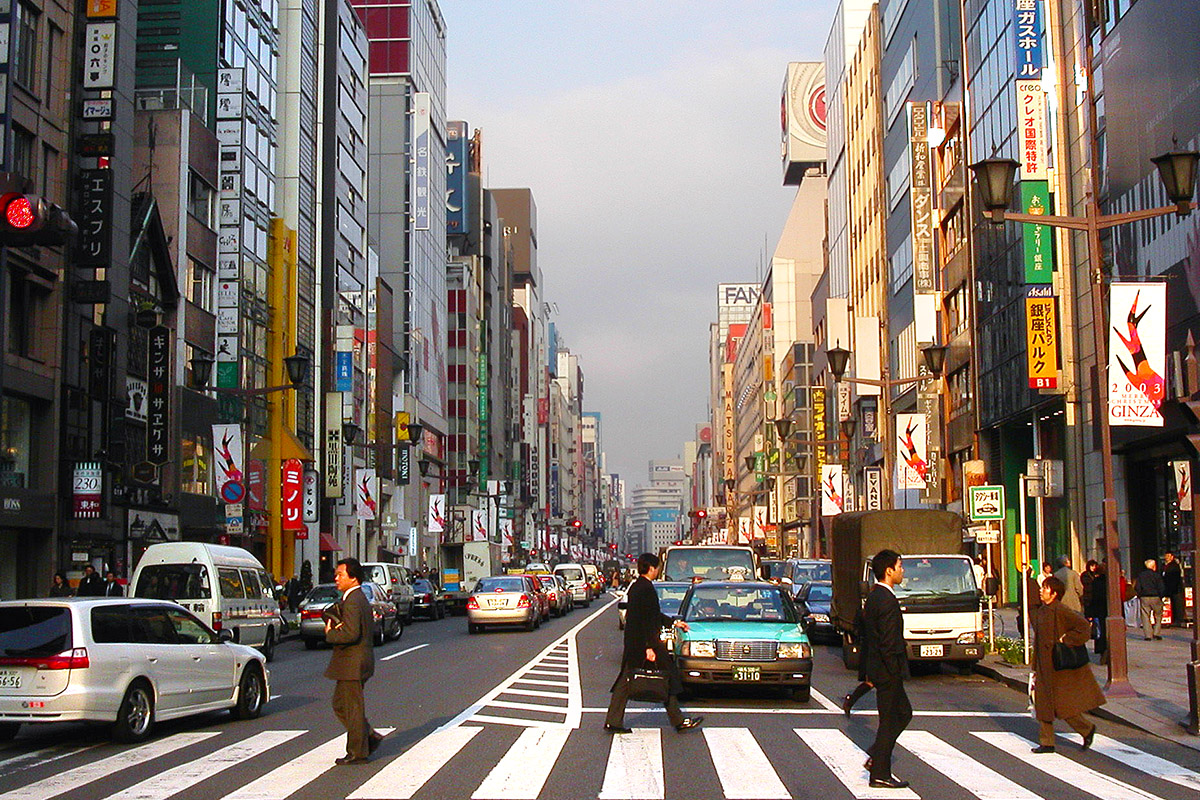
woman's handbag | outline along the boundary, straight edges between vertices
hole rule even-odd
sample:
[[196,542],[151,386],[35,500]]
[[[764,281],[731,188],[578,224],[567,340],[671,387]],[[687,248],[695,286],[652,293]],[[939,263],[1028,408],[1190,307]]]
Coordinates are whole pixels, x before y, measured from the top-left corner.
[[630,673],[627,679],[629,698],[640,701],[665,703],[669,695],[669,681],[663,672],[654,669],[638,668]]
[[1052,654],[1052,661],[1054,670],[1058,671],[1074,669],[1087,665],[1091,662],[1085,645],[1068,645],[1058,641],[1054,646]]

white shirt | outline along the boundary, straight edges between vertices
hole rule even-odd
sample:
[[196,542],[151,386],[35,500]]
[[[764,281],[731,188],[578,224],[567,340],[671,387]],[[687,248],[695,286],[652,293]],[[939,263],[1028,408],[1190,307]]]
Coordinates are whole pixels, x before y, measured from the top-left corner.
[[342,596],[343,602],[347,599],[350,593],[356,590],[361,590],[361,585],[355,585],[345,591]]
[[885,581],[878,581],[876,585],[882,586],[885,588],[895,596],[896,596],[895,588]]

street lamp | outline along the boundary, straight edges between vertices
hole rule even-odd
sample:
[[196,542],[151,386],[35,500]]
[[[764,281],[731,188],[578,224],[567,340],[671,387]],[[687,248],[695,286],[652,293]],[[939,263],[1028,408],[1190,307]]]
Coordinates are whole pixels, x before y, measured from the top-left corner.
[[[1200,152],[1169,152],[1153,159],[1168,195],[1175,205],[1115,214],[1102,214],[1095,191],[1088,191],[1084,216],[1042,215],[1009,212],[1018,163],[1009,159],[988,159],[969,166],[975,176],[982,204],[989,213],[993,224],[1001,225],[1006,221],[1043,225],[1085,232],[1092,282],[1092,331],[1098,374],[1103,376],[1106,363],[1107,335],[1102,297],[1105,279],[1101,231],[1123,224],[1175,214],[1184,216],[1197,206],[1192,200],[1195,191],[1196,167]],[[1129,684],[1125,626],[1118,577],[1121,569],[1120,545],[1112,459],[1111,430],[1108,419],[1108,396],[1106,388],[1099,390],[1100,405],[1096,413],[1100,426],[1103,488],[1102,508],[1105,546],[1108,556],[1110,578],[1107,582],[1108,610],[1106,629],[1109,649],[1107,693],[1114,696],[1131,696],[1136,693]]]
[[276,386],[253,388],[230,388],[208,387],[215,361],[210,355],[204,354],[194,356],[190,361],[192,373],[192,388],[198,390],[212,391],[216,393],[243,396],[259,396],[289,389],[299,389],[305,382],[309,373],[310,359],[306,354],[297,353],[284,359],[290,383]]

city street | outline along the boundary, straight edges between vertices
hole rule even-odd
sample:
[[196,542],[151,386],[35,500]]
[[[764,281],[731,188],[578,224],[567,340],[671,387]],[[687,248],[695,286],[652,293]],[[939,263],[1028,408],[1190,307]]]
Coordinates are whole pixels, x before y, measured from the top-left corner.
[[132,747],[110,743],[103,729],[66,725],[23,729],[17,739],[0,750],[0,800],[69,797],[73,800],[169,798],[439,798],[689,798],[874,798],[1192,798],[1200,794],[1200,753],[1101,720],[1093,752],[1079,752],[1077,736],[1062,737],[1057,755],[1032,756],[1028,751],[1035,728],[1020,694],[986,678],[950,671],[911,679],[909,689],[916,716],[896,753],[895,774],[912,782],[912,790],[870,790],[861,766],[875,729],[870,696],[848,722],[832,702],[853,684],[834,647],[817,647],[813,700],[803,705],[767,692],[726,692],[687,700],[684,711],[706,716],[702,728],[680,735],[670,728],[662,711],[633,703],[625,720],[635,733],[614,737],[602,732],[602,716],[622,650],[614,602],[608,597],[529,633],[516,630],[470,635],[461,616],[410,625],[400,639],[376,650],[376,672],[367,690],[369,716],[376,727],[395,729],[367,766],[334,767],[344,739],[329,707],[331,683],[322,677],[329,651],[308,652],[297,639],[283,643],[271,668],[273,697],[260,719],[242,724],[218,714],[163,725],[148,743]]

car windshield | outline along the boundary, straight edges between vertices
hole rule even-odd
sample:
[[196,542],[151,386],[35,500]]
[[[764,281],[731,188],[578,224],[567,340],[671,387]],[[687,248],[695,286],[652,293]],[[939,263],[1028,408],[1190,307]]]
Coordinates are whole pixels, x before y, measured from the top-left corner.
[[814,581],[832,581],[831,563],[825,562],[801,562],[793,565],[793,575],[792,580],[794,584],[799,584]]
[[968,560],[960,557],[939,557],[911,558],[907,557],[902,560],[904,571],[903,583],[895,589],[899,598],[945,597],[953,595],[974,594],[977,590],[974,573]]
[[832,590],[831,585],[814,583],[810,586],[807,597],[808,602],[827,603],[832,599]]
[[196,563],[149,565],[141,569],[133,595],[137,597],[177,601],[181,600],[212,599],[212,592],[207,567]]
[[738,621],[761,621],[777,623],[797,623],[797,616],[790,599],[775,586],[748,585],[744,586],[714,585],[699,584],[692,588],[684,619],[689,622]]
[[675,581],[690,581],[696,577],[706,580],[727,580],[736,572],[745,577],[754,578],[754,558],[751,550],[699,547],[671,549],[666,553],[666,561],[663,566],[663,579]]
[[474,591],[475,593],[500,591],[503,592],[508,591],[513,592],[524,591],[524,580],[518,577],[488,577],[480,580],[476,586]]
[[315,603],[325,603],[334,601],[340,598],[340,593],[335,585],[322,585],[313,588],[306,597],[305,601],[310,604]]
[[768,569],[768,573],[767,577],[771,580],[778,580],[784,577],[786,566],[786,562],[777,560],[763,561],[763,563]]
[[585,579],[583,571],[578,568],[560,568],[555,572],[566,580],[571,581],[581,581]]
[[8,657],[45,656],[57,654],[71,648],[72,624],[70,611],[62,607],[25,606],[0,608],[0,655]]
[[671,616],[677,614],[689,586],[685,584],[676,586],[656,584],[655,589],[659,599],[661,613]]

